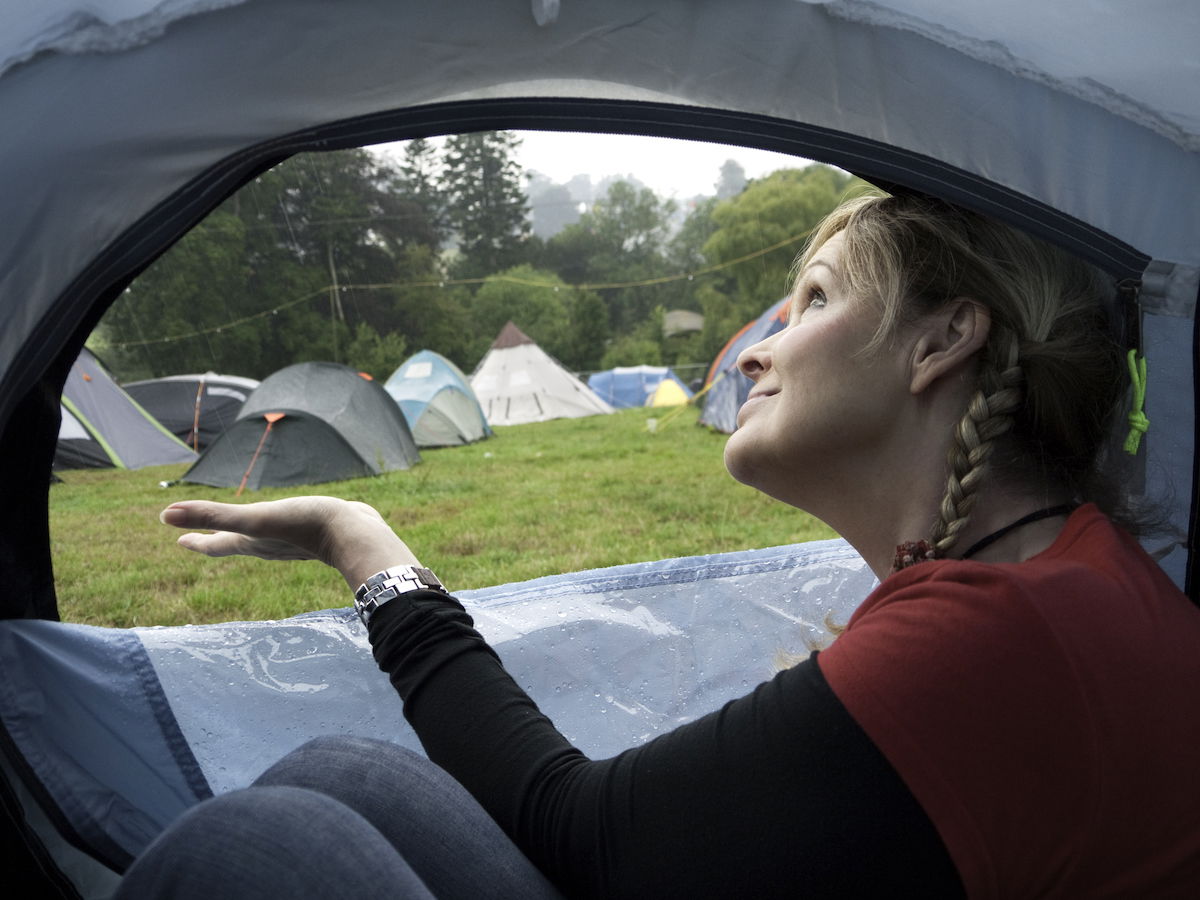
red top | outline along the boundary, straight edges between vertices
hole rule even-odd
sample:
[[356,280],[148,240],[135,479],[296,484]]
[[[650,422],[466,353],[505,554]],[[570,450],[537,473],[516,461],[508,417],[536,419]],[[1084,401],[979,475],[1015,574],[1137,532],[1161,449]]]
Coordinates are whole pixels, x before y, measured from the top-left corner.
[[1111,523],[1093,504],[1075,510],[1052,547],[1022,564],[996,564],[950,560],[921,563],[887,578],[856,611],[842,636],[818,657],[819,666],[837,696],[898,772],[938,829],[971,897],[1200,897],[1200,613],[1131,537]]

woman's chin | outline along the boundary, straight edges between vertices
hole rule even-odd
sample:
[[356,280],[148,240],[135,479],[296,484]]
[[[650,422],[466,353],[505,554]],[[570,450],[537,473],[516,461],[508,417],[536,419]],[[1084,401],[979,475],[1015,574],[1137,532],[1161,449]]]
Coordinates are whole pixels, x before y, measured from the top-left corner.
[[739,430],[730,435],[724,448],[723,461],[728,472],[735,480],[753,487],[753,475],[755,468],[746,444],[745,435]]

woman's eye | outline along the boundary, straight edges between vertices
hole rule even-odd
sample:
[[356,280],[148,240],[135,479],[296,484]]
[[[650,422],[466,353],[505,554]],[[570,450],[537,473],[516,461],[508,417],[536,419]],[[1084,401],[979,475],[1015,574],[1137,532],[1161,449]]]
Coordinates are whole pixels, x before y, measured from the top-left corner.
[[827,301],[824,292],[819,289],[814,289],[810,292],[808,302],[805,308],[825,308]]

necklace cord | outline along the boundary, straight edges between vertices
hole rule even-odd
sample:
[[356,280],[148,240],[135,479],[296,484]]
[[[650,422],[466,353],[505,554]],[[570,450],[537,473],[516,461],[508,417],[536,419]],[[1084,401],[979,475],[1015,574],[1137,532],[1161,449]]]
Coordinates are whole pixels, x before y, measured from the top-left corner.
[[1068,503],[1040,509],[1029,514],[985,536],[973,544],[961,555],[960,559],[967,559],[1016,529],[1040,520],[1060,515],[1067,515],[1076,508],[1076,504]]

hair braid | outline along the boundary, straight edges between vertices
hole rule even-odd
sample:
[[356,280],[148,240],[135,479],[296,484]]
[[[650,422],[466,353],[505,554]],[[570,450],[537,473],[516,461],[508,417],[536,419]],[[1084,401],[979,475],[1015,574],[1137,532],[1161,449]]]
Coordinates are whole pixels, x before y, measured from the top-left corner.
[[948,455],[949,474],[938,517],[932,529],[931,540],[936,556],[943,558],[956,543],[970,516],[980,486],[985,477],[996,439],[1010,430],[1024,394],[1024,372],[1018,362],[1016,340],[1011,340],[1008,364],[1000,373],[985,373],[981,381],[983,386],[970,400],[966,413],[958,423]]

